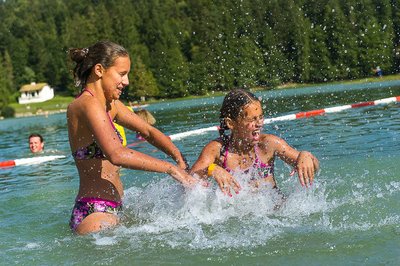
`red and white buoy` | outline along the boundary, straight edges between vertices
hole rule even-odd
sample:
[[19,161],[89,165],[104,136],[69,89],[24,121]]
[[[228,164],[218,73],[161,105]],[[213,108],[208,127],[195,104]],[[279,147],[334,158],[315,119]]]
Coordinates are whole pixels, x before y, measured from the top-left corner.
[[[282,121],[293,120],[302,118],[306,118],[325,114],[338,112],[349,109],[354,108],[358,108],[368,106],[384,104],[388,104],[394,102],[400,102],[400,96],[396,96],[398,97],[393,97],[381,99],[373,101],[363,102],[347,105],[332,107],[321,109],[313,110],[305,112],[301,112],[273,118],[268,118],[264,120],[264,124],[267,124],[278,121]],[[211,127],[198,129],[190,131],[170,135],[171,140],[176,140],[184,138],[193,135],[197,135],[202,134],[206,132],[212,131],[216,131],[220,128],[217,126],[213,126]]]
[[[383,104],[387,104],[395,102],[400,102],[400,96],[396,96],[398,97],[393,97],[381,99],[373,101],[363,102],[347,105],[332,107],[321,109],[313,110],[305,112],[301,112],[273,118],[268,118],[264,120],[264,124],[267,124],[278,121],[283,121],[292,120],[311,117],[325,114],[338,112],[349,109]],[[22,165],[28,165],[37,164],[61,158],[67,157],[63,155],[54,155],[52,156],[47,156],[27,158],[11,160],[0,162],[0,168],[12,167]],[[218,131],[219,127],[217,126],[213,126],[211,127],[198,129],[175,134],[169,136],[171,140],[176,140],[184,138],[190,136],[202,134],[206,132],[213,131]]]
[[11,160],[0,162],[0,168],[4,168],[17,166],[22,165],[30,165],[37,164],[45,162],[54,160],[57,159],[64,158],[67,156],[61,155],[55,155],[51,156],[46,156],[27,158]]

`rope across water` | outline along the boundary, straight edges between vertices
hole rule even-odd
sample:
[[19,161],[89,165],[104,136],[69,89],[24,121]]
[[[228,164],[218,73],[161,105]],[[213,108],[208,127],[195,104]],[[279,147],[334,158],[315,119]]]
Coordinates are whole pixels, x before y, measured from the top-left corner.
[[[313,110],[305,112],[298,112],[300,113],[286,115],[273,118],[268,118],[264,120],[264,124],[267,124],[278,121],[282,121],[293,120],[302,118],[306,118],[314,116],[322,115],[328,113],[333,113],[342,111],[353,108],[358,108],[368,106],[383,104],[387,104],[395,102],[400,102],[400,96],[396,96],[398,97],[393,97],[381,99],[373,101],[363,102],[347,105],[332,107],[321,109]],[[178,140],[190,136],[202,134],[206,132],[213,131],[218,131],[219,127],[217,126],[213,126],[211,127],[203,128],[170,135],[171,140]]]
[[[400,96],[396,96],[377,100],[373,101],[362,102],[358,103],[327,108],[314,110],[281,116],[273,118],[268,118],[264,120],[264,124],[272,123],[278,121],[285,121],[311,117],[326,114],[340,112],[349,109],[383,104],[387,104],[395,102],[400,102]],[[63,155],[58,155],[56,156],[47,156],[37,157],[18,159],[0,162],[0,168],[14,167],[15,166],[36,164],[53,160],[67,157]],[[171,140],[177,140],[191,136],[198,135],[211,131],[218,131],[219,127],[217,126],[211,126],[213,127],[202,128],[170,135]]]

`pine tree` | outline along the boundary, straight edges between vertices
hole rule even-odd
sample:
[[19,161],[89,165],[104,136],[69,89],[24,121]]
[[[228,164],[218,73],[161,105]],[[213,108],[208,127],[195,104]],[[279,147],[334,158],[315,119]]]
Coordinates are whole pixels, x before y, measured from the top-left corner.
[[383,25],[379,23],[374,11],[375,8],[370,0],[367,0],[357,3],[357,9],[364,11],[358,14],[358,27],[357,27],[359,34],[359,60],[361,68],[361,74],[365,76],[370,76],[374,67],[383,65],[389,69],[391,65],[391,57],[392,45],[387,42],[385,43],[384,39],[386,34],[386,30],[387,24]]
[[189,77],[187,62],[180,49],[180,44],[177,37],[179,33],[175,29],[172,24],[167,18],[170,11],[168,1],[162,2],[155,0],[150,1],[141,2],[142,18],[140,29],[150,53],[150,66],[157,80],[160,91],[160,96],[165,97],[179,97],[188,95],[187,84]]
[[131,85],[129,85],[128,97],[137,99],[143,97],[149,98],[150,97],[154,97],[158,96],[159,92],[155,79],[151,71],[149,71],[143,63],[140,57],[137,57],[134,63],[134,69],[133,69],[130,81]]
[[12,100],[13,96],[16,96],[17,92],[13,85],[13,72],[12,68],[11,59],[7,50],[6,51],[3,56],[0,52],[0,110],[4,107],[8,105]]
[[325,82],[334,78],[332,70],[331,61],[330,63],[329,52],[325,42],[327,42],[326,33],[321,27],[321,25],[315,25],[313,24],[311,28],[310,37],[310,48],[311,52],[310,61],[310,81],[315,82]]
[[4,55],[4,59],[3,63],[4,69],[4,76],[2,75],[3,78],[5,78],[5,87],[9,92],[10,96],[12,96],[16,95],[18,91],[16,87],[14,85],[14,74],[12,62],[10,55],[8,51],[9,50],[5,50]]
[[396,0],[391,0],[390,2],[392,7],[393,29],[394,33],[393,34],[393,44],[394,48],[393,49],[394,56],[394,61],[393,72],[398,73],[400,72],[400,2]]
[[7,76],[3,62],[4,62],[4,58],[0,53],[0,110],[4,107],[8,105],[9,101],[10,93],[7,87]]
[[330,0],[325,8],[323,28],[327,34],[327,47],[330,53],[330,58],[332,63],[333,79],[339,79],[352,78],[356,76],[358,63],[357,54],[357,41],[354,29],[353,28],[355,23],[349,14],[350,19],[346,18],[340,5],[338,0]]
[[232,63],[227,62],[231,69],[230,74],[234,79],[234,86],[245,87],[249,88],[259,85],[261,79],[265,79],[265,75],[266,69],[264,64],[262,51],[257,41],[255,27],[256,21],[254,20],[252,7],[248,1],[237,3],[233,0],[227,8],[231,13],[230,15],[233,33],[226,26],[228,35],[227,42],[227,47],[230,51]]

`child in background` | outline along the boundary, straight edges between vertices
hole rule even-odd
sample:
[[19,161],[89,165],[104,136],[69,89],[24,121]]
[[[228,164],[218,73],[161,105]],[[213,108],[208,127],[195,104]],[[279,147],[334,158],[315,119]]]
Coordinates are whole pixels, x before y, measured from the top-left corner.
[[[144,109],[139,109],[141,110],[134,111],[139,117],[152,126],[156,123],[156,120],[150,112]],[[140,140],[145,140],[139,132],[136,133],[136,138]]]
[[[127,108],[139,116],[139,117],[150,125],[152,126],[154,125],[156,121],[155,119],[150,112],[144,109],[141,109],[135,112],[131,106],[127,106]],[[121,136],[123,140],[123,146],[128,146],[128,147],[132,146],[136,146],[131,144],[127,145],[127,142],[125,130],[122,126],[115,122],[113,122],[114,126]],[[142,141],[146,141],[145,140],[139,132],[136,133],[136,138]]]
[[[256,187],[260,185],[264,182],[276,189],[276,182],[274,176],[274,165],[275,157],[277,156],[287,163],[293,166],[297,172],[301,185],[306,187],[311,186],[315,173],[319,167],[319,162],[310,152],[304,151],[300,152],[290,146],[282,139],[274,135],[261,133],[264,121],[264,116],[261,101],[248,91],[241,89],[236,89],[228,93],[224,99],[220,112],[220,137],[208,143],[203,149],[199,157],[191,169],[191,174],[196,174],[203,178],[212,177],[215,179],[223,193],[232,197],[231,189],[238,193],[241,187],[235,178],[245,176],[249,183]],[[231,135],[225,135],[225,130],[231,130]]]

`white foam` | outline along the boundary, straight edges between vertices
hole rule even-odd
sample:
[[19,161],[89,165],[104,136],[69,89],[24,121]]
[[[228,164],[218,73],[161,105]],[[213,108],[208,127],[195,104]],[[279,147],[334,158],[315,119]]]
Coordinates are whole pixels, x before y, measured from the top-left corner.
[[110,237],[104,236],[100,234],[95,234],[93,235],[94,239],[94,243],[97,245],[102,246],[109,246],[114,245],[118,242],[115,236],[114,237]]
[[26,244],[25,248],[30,249],[36,249],[41,247],[40,244],[36,243],[30,243]]
[[[258,189],[251,186],[241,178],[237,179],[242,186],[242,190],[237,194],[233,193],[232,197],[223,195],[215,183],[210,187],[206,188],[199,185],[192,189],[185,189],[180,185],[168,178],[150,184],[144,188],[135,187],[127,189],[125,196],[125,218],[124,226],[115,231],[117,235],[125,236],[129,235],[134,246],[151,245],[157,243],[174,247],[208,248],[237,247],[261,245],[270,239],[280,234],[285,227],[298,227],[299,221],[314,213],[326,210],[328,207],[322,191],[316,192],[315,188],[304,189],[298,183],[280,208],[276,210],[277,205],[282,204],[282,196],[269,185],[261,185]],[[151,240],[151,243],[142,243]]]

